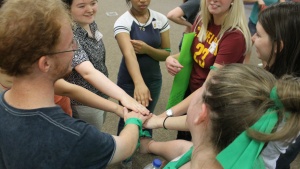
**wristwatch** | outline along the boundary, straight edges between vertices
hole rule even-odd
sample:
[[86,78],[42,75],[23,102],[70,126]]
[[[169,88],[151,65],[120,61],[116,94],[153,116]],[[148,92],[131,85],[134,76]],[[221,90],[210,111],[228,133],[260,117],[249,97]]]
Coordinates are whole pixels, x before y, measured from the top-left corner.
[[166,114],[168,117],[172,117],[173,115],[173,111],[170,109],[169,108],[166,112]]

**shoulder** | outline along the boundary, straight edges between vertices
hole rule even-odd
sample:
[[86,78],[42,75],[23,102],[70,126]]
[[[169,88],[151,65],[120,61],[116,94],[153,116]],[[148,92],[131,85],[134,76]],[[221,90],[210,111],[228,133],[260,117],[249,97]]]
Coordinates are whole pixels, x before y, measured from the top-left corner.
[[236,39],[244,40],[244,38],[245,40],[244,35],[241,31],[241,30],[235,28],[235,29],[230,30],[225,32],[222,38],[223,39],[233,39],[238,40]]
[[163,14],[153,10],[149,9],[151,17],[152,23],[153,25],[153,22],[159,23],[161,26],[161,31],[160,31],[161,33],[166,31],[167,30],[171,29],[170,28],[169,21],[168,23],[168,18],[164,15]]
[[134,20],[134,19],[131,14],[127,11],[123,14],[116,20],[115,25],[115,26],[118,25],[126,25],[131,24]]
[[124,32],[128,32],[128,34],[131,30],[131,26],[134,21],[134,19],[131,14],[127,11],[119,17],[114,24],[114,33],[115,37],[118,33]]

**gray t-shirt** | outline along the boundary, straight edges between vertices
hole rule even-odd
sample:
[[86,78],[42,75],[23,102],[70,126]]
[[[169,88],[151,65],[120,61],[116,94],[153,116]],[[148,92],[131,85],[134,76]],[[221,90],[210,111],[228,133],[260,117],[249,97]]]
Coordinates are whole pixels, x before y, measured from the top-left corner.
[[200,10],[200,0],[189,0],[179,6],[183,11],[184,13],[184,18],[189,22],[192,24],[193,24],[195,19],[197,15]]

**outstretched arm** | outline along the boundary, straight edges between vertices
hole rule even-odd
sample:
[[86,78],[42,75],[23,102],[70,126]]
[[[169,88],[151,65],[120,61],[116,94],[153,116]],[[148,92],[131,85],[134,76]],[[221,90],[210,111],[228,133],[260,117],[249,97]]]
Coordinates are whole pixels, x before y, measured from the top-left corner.
[[143,114],[148,114],[149,112],[145,107],[140,104],[135,100],[127,94],[127,93],[114,83],[102,73],[94,68],[94,67],[90,61],[85,61],[75,67],[75,69],[83,78],[97,89],[100,91],[113,98],[120,101],[125,107],[134,111],[139,112]]
[[182,116],[173,117],[161,116],[157,116],[153,114],[151,118],[150,118],[145,122],[143,126],[146,128],[152,129],[163,128],[163,127],[170,130],[188,131],[189,131],[188,127],[186,123],[186,115]]
[[118,116],[123,117],[123,107],[116,103],[109,100],[105,99],[86,89],[82,87],[68,82],[62,79],[60,79],[56,81],[54,85],[55,89],[55,94],[60,95],[66,96],[79,102],[80,102],[85,105],[88,106],[96,108],[109,112],[113,112],[117,114]]
[[[123,161],[124,160],[132,155],[136,149],[137,144],[139,137],[139,127],[135,124],[127,124],[121,132],[119,136],[113,136],[116,142],[116,150],[114,155],[113,158],[110,163],[114,163]],[[125,121],[130,118],[137,118],[141,119],[142,123],[148,118],[152,116],[151,115],[147,116],[144,116],[139,113],[132,112],[128,112],[128,111],[125,107],[124,110],[124,119]]]

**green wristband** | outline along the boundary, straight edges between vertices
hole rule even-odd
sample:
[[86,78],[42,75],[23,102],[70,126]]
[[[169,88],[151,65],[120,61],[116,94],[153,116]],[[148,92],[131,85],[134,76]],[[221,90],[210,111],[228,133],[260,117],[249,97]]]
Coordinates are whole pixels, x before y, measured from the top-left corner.
[[126,126],[128,124],[134,124],[138,126],[140,131],[142,128],[142,121],[138,118],[130,118],[126,120],[125,125]]
[[165,51],[171,52],[171,49],[169,48],[164,48]]

